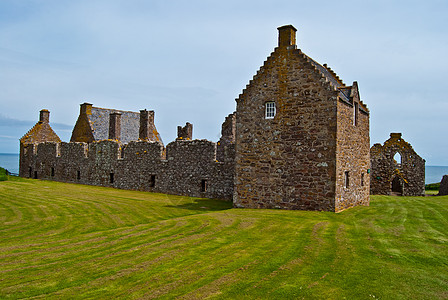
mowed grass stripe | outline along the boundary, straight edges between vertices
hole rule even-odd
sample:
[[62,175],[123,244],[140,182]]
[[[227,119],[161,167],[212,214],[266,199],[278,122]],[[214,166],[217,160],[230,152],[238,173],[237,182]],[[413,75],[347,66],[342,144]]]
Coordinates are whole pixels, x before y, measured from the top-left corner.
[[2,222],[0,228],[0,298],[121,298],[159,298],[163,299],[232,298],[244,299],[307,298],[339,299],[344,298],[443,299],[448,297],[447,252],[447,197],[398,197],[378,196],[372,197],[371,206],[354,208],[338,213],[268,210],[230,209],[231,203],[220,201],[42,181],[23,180],[0,183],[0,210]]

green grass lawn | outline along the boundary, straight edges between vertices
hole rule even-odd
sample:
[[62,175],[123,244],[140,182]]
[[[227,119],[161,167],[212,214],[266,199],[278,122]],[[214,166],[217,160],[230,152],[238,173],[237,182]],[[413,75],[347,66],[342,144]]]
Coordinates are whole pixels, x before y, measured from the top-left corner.
[[199,298],[244,299],[261,298],[392,299],[448,299],[448,197],[404,197],[372,196],[370,207],[357,207],[340,213],[270,210],[232,209],[230,202],[53,182],[15,178],[0,182],[0,298],[64,299],[69,298],[166,298],[195,299]]

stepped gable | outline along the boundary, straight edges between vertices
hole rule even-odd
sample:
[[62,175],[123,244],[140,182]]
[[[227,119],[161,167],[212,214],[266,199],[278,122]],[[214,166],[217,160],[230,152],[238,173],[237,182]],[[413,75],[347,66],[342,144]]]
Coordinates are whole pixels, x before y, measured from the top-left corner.
[[[326,64],[321,65],[303,52],[301,49],[296,49],[295,41],[295,37],[293,37],[293,45],[285,46],[289,50],[293,50],[292,53],[305,59],[325,81],[329,86],[328,88],[332,90],[339,91],[339,96],[342,101],[353,104],[353,97],[358,94],[358,99],[360,111],[368,115],[369,111],[367,107],[360,98],[357,82],[355,81],[352,86],[346,86],[340,77]],[[264,63],[257,72],[253,79],[249,81],[245,88],[236,100],[237,102],[241,100],[248,87],[258,78],[264,74],[267,68],[277,63],[276,58],[277,51],[283,46],[280,46],[275,48],[268,58],[264,62]],[[283,28],[291,28],[295,32],[296,30],[292,25],[279,27],[279,30]]]
[[[106,108],[94,107],[89,103],[83,103],[81,106],[80,114],[72,133],[71,142],[85,142],[89,143],[96,141],[104,140],[109,138],[109,127],[110,115],[116,113],[121,114],[121,135],[120,142],[126,144],[132,141],[139,141],[140,117],[140,113],[138,112],[126,111]],[[153,128],[154,138],[148,140],[163,143],[162,138],[153,124]]]
[[360,101],[358,86],[355,81],[352,86],[346,86],[333,70],[316,62],[296,47],[296,28],[291,25],[278,27],[278,44],[243,90],[237,99],[235,134],[235,157],[234,206],[248,208],[272,208],[340,211],[353,206],[369,204],[369,123],[369,113],[367,107]]
[[43,142],[61,142],[61,140],[51,127],[49,123],[49,116],[50,112],[46,109],[40,110],[40,119],[19,141],[23,144],[35,144]]

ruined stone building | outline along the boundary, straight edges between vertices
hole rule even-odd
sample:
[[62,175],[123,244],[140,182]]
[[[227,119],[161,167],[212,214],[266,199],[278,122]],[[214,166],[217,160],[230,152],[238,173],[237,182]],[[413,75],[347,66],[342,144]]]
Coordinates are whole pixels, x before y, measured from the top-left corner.
[[373,145],[370,150],[371,164],[371,194],[393,195],[414,196],[421,196],[425,195],[425,160],[420,157],[414,150],[410,144],[403,139],[401,133],[391,133],[389,139],[385,141],[383,145],[378,143]]
[[[44,179],[193,196],[233,200],[234,207],[300,209],[311,210],[340,211],[349,207],[369,204],[369,110],[360,99],[357,82],[347,87],[328,65],[320,65],[296,47],[296,29],[289,25],[279,27],[279,43],[238,98],[236,112],[227,117],[222,126],[222,136],[217,143],[205,140],[192,140],[192,125],[187,123],[185,127],[178,126],[178,138],[165,146],[154,124],[154,112],[143,110],[139,113],[97,108],[87,103],[81,104],[81,111],[73,131],[70,143],[61,142],[57,136],[41,134],[36,130],[28,134],[28,139],[22,138],[20,157],[20,176]],[[49,128],[48,117],[38,123],[45,124],[42,128]]]

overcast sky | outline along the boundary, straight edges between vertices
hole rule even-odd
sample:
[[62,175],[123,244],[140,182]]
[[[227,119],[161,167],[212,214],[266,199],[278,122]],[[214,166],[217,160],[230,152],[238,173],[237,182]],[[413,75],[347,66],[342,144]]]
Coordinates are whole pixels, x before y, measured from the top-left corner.
[[0,0],[0,153],[18,153],[19,139],[38,119],[39,110],[45,108],[51,111],[50,121],[57,134],[67,142],[79,113],[79,103],[88,102],[98,107],[137,111],[144,109],[155,110],[155,123],[166,144],[175,139],[178,125],[193,123],[193,137],[218,141],[224,117],[235,110],[235,100],[277,44],[277,27],[288,24],[296,26],[298,48],[320,63],[326,63],[348,84],[358,80],[362,100],[370,108],[370,144],[385,142],[391,132],[402,132],[403,136],[426,161],[427,165],[448,165],[448,103],[446,74],[448,69],[448,0],[394,1],[299,1],[235,0],[217,1],[195,0],[184,1],[178,0]]

